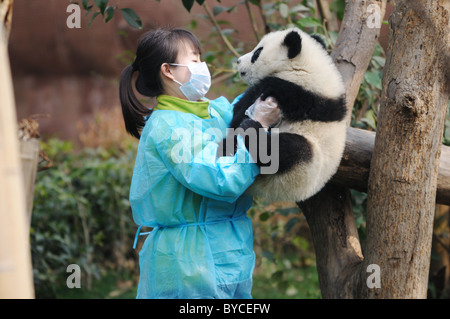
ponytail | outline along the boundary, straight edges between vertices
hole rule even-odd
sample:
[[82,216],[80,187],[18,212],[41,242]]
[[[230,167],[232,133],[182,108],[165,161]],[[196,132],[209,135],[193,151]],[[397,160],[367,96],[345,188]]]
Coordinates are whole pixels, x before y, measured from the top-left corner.
[[121,75],[120,81],[119,90],[120,99],[125,126],[127,132],[138,139],[140,139],[140,130],[144,127],[145,123],[145,116],[150,114],[152,111],[140,103],[136,97],[133,90],[132,83],[132,76],[136,70],[134,62],[133,64],[126,67],[123,71]]

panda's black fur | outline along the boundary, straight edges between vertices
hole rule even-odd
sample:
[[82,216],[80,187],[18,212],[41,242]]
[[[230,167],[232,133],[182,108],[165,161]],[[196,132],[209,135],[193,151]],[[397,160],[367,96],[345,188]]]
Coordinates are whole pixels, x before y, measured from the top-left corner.
[[[305,169],[316,159],[311,139],[290,128],[295,127],[301,128],[302,123],[324,123],[323,128],[327,129],[327,123],[344,123],[346,116],[346,109],[344,93],[329,97],[304,88],[301,82],[297,83],[279,76],[270,74],[255,82],[248,88],[234,107],[234,114],[229,127],[236,129],[240,127],[245,130],[251,127],[257,129],[261,128],[261,124],[245,116],[245,112],[260,96],[263,101],[269,96],[275,98],[282,115],[282,120],[288,128],[279,132],[279,169],[275,175],[286,174],[294,170]],[[298,30],[285,32],[284,40],[280,44],[285,47],[288,60],[294,60],[302,51],[302,37]],[[258,45],[253,52],[250,61],[251,65],[257,62],[260,56],[264,51],[264,46]],[[315,189],[307,194],[300,194],[294,198],[273,198],[276,199],[290,199],[295,201],[304,200],[319,190]],[[236,143],[236,138],[232,139],[224,139],[223,144],[217,154],[234,155],[225,153],[227,143]],[[251,154],[259,166],[267,166],[271,163],[265,163],[260,160],[258,148],[255,154]],[[321,50],[325,50],[324,44],[319,36],[310,37],[321,45]],[[249,147],[249,137],[244,135],[244,140],[249,151],[256,149]],[[271,139],[267,137],[267,145],[268,153],[271,154]],[[247,76],[246,71],[241,71],[241,77]],[[323,91],[327,90],[326,83],[324,83]],[[321,86],[315,83],[319,90]],[[337,151],[343,151],[341,146]],[[271,134],[271,128],[267,131]],[[338,130],[342,130],[341,125]]]
[[[340,121],[345,118],[346,114],[345,98],[343,96],[336,100],[324,98],[307,91],[298,85],[276,77],[267,77],[248,89],[239,101],[235,104],[233,117],[229,127],[236,129],[241,126],[244,130],[250,127],[260,128],[260,125],[246,116],[245,112],[256,100],[260,95],[263,101],[269,96],[275,98],[283,115],[288,121],[297,122],[308,120],[326,122]],[[292,166],[300,162],[307,162],[312,158],[311,149],[308,142],[303,136],[290,133],[280,133],[279,136],[280,145],[279,150],[281,155],[278,173],[282,173],[289,170]],[[270,165],[270,163],[262,163],[259,159],[259,157],[252,153],[259,166]],[[267,139],[268,143],[267,149],[270,155],[270,139]],[[248,136],[245,141],[248,143]],[[303,101],[300,105],[298,101]]]

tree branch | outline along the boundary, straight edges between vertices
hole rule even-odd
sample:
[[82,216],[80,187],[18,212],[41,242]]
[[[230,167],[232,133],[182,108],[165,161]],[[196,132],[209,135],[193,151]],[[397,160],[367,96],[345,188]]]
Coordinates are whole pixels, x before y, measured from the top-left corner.
[[260,40],[260,38],[258,30],[255,19],[250,7],[249,2],[248,0],[245,0],[245,3],[246,7],[249,17],[251,23],[252,29],[254,33],[256,41],[259,42]]
[[336,19],[331,15],[329,7],[329,2],[324,0],[316,0],[316,4],[318,11],[318,12],[322,19],[323,23],[327,30],[333,31],[337,31],[337,26]]
[[239,58],[240,54],[236,51],[232,44],[231,44],[223,33],[217,21],[214,16],[205,0],[203,6],[209,18],[217,30],[218,33],[224,43],[227,47],[232,53],[235,57]]
[[[344,153],[339,169],[332,179],[330,183],[343,187],[351,188],[363,192],[367,192],[370,164],[372,157],[375,141],[375,132],[349,127],[347,131],[346,147]],[[436,203],[446,205],[450,205],[450,147],[442,144],[441,153],[441,158],[438,171]]]
[[263,0],[259,0],[261,1],[258,1],[258,6],[259,12],[263,21],[264,25],[264,30],[265,34],[270,33],[271,31],[269,24],[268,24],[266,15],[265,10],[263,6]]
[[383,19],[386,7],[386,0],[377,0],[365,1],[360,0],[356,1],[347,1],[343,20],[336,44],[336,46],[331,55],[337,67],[341,73],[346,87],[346,97],[348,113],[348,123],[350,123],[353,106],[366,71],[370,62],[376,42],[379,36],[380,28],[373,27],[368,23],[368,19],[372,17],[369,7],[374,6],[379,7],[380,21]]

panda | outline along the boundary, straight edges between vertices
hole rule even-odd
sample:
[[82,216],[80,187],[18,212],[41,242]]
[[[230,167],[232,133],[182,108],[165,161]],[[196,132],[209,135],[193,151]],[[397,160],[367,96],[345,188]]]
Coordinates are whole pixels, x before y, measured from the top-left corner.
[[[344,151],[346,134],[346,114],[345,87],[340,74],[329,55],[321,38],[315,34],[311,36],[297,28],[285,30],[272,32],[264,36],[254,50],[240,57],[237,62],[237,68],[241,78],[250,85],[234,107],[230,128],[261,128],[260,124],[250,119],[244,112],[260,97],[264,101],[268,96],[276,99],[281,115],[281,120],[275,126],[278,130],[269,127],[269,134],[278,134],[279,167],[275,174],[259,174],[248,190],[253,196],[273,201],[288,201],[301,202],[318,193],[337,171]],[[246,145],[259,167],[267,165],[260,160],[259,153],[252,155],[249,139],[245,138]],[[228,156],[226,143],[230,143],[230,135],[222,141],[219,154]],[[266,138],[269,154],[271,150],[271,139]]]

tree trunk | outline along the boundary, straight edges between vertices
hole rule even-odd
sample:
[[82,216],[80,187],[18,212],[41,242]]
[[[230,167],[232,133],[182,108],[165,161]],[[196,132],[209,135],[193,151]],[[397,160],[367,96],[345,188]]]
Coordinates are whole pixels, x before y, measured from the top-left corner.
[[[305,216],[310,227],[316,252],[317,265],[320,285],[323,298],[353,298],[357,296],[355,288],[359,287],[360,277],[355,275],[355,270],[361,263],[363,259],[352,208],[350,190],[346,188],[328,184],[324,189],[311,199],[298,204]],[[387,0],[377,1],[369,1],[357,0],[355,1],[347,1],[344,18],[335,48],[331,55],[343,77],[346,88],[346,96],[349,124],[354,101],[372,55],[380,29],[369,27],[367,20],[370,16],[369,6],[378,6],[381,20],[384,15]]]
[[11,22],[12,0],[1,0],[0,5],[0,96],[1,100],[0,115],[0,244],[0,298],[33,298],[34,294],[30,253],[27,229],[26,208],[22,175],[22,169],[19,154],[18,134],[13,90],[7,49],[8,37]]
[[450,37],[448,28],[449,14],[438,0],[404,0],[398,2],[390,20],[389,42],[386,65],[384,71],[381,107],[378,119],[377,133],[369,176],[367,214],[367,241],[365,265],[376,264],[381,268],[381,289],[369,289],[363,286],[363,296],[371,298],[426,298],[430,259],[438,171],[445,117],[449,94],[447,74]]

